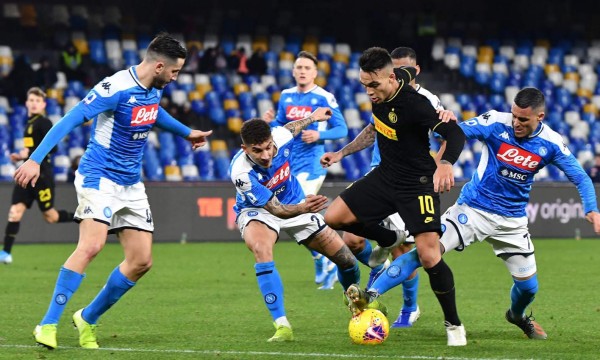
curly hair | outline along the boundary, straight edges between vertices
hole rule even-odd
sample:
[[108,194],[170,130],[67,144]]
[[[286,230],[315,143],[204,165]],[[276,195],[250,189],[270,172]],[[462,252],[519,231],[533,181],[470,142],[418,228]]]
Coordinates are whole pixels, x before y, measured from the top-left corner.
[[267,122],[260,118],[252,118],[244,123],[242,127],[240,132],[242,141],[246,146],[252,145],[261,144],[267,141],[271,138],[271,127]]

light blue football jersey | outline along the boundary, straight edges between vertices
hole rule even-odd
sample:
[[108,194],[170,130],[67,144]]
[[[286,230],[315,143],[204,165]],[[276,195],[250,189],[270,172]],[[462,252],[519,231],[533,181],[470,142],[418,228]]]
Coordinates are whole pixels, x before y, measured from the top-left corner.
[[293,87],[282,91],[279,101],[276,117],[271,124],[273,126],[284,126],[289,122],[299,120],[307,117],[319,107],[329,107],[332,111],[332,116],[327,122],[316,122],[306,127],[306,130],[316,130],[321,132],[329,129],[336,128],[340,131],[335,131],[331,134],[321,134],[320,140],[314,143],[308,144],[301,140],[301,133],[295,137],[293,147],[294,156],[291,162],[292,172],[295,175],[305,172],[309,174],[307,179],[310,180],[317,178],[326,174],[327,170],[322,167],[319,161],[321,157],[325,152],[324,147],[324,140],[331,140],[341,138],[347,136],[347,126],[334,95],[328,92],[315,84],[315,87],[309,91],[304,93],[298,91],[297,87]]
[[585,212],[598,211],[595,192],[590,178],[564,143],[562,136],[543,123],[527,138],[516,138],[512,124],[512,114],[499,112],[493,110],[459,124],[468,139],[478,139],[484,143],[479,164],[470,181],[463,186],[457,204],[465,203],[470,206],[487,212],[509,217],[526,217],[526,206],[529,200],[529,195],[535,174],[549,164],[553,164],[563,171],[571,182],[576,185],[583,201]]
[[89,143],[85,152],[81,159],[78,170],[85,178],[84,187],[92,187],[97,188],[100,177],[107,178],[120,185],[133,185],[141,180],[142,157],[149,133],[162,112],[167,113],[159,106],[162,90],[145,88],[139,81],[134,66],[126,70],[120,71],[98,83],[77,106],[83,113],[86,119],[94,119]]
[[290,131],[283,127],[274,127],[272,131],[273,140],[276,147],[276,153],[269,168],[264,168],[255,163],[241,149],[232,159],[229,170],[231,175],[231,179],[236,188],[237,193],[234,211],[238,214],[245,208],[261,208],[275,195],[282,204],[298,204],[306,198],[298,181],[293,174],[291,159],[294,146],[294,140]]

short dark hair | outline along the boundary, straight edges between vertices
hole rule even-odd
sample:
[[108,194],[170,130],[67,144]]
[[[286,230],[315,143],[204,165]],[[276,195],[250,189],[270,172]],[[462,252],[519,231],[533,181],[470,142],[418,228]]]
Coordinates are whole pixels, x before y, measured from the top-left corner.
[[514,103],[520,108],[525,109],[529,107],[535,110],[542,109],[542,111],[545,107],[545,98],[543,93],[539,89],[532,87],[526,87],[519,91],[516,95],[514,99]]
[[297,55],[296,59],[303,58],[309,59],[313,61],[316,67],[318,65],[318,61],[315,55],[314,56],[311,52],[305,51],[300,51]]
[[389,66],[390,67],[393,65],[391,56],[386,49],[379,47],[371,47],[363,52],[359,60],[359,65],[361,69],[365,72],[372,73]]
[[254,145],[263,143],[271,138],[271,127],[267,122],[260,118],[253,118],[248,120],[242,125],[240,134],[244,145]]
[[27,97],[32,94],[43,98],[45,100],[47,96],[45,92],[39,87],[31,87],[27,92]]
[[164,56],[171,60],[184,59],[187,57],[187,50],[182,43],[167,33],[165,32],[161,32],[152,40],[148,46],[146,56],[151,59],[156,59],[160,56]]
[[417,56],[415,50],[409,47],[396,47],[390,54],[393,60],[394,59],[399,59],[408,57],[416,62],[417,58]]

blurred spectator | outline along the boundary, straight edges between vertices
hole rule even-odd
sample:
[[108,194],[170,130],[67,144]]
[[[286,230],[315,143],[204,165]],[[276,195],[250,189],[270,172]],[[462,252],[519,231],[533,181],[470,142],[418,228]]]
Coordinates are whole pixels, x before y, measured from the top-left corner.
[[186,60],[185,64],[183,68],[183,72],[193,73],[197,73],[200,68],[200,64],[202,60],[202,51],[196,44],[192,44],[188,50],[188,56]]
[[200,129],[211,128],[212,124],[207,116],[203,116],[193,111],[189,102],[185,102],[183,106],[180,110],[178,118],[182,123],[193,129]]
[[20,55],[15,59],[13,68],[6,79],[6,92],[9,97],[12,97],[17,99],[19,103],[25,103],[27,99],[27,92],[30,88],[35,86],[35,72],[32,68],[28,57],[24,55]]
[[35,84],[45,90],[53,87],[58,80],[57,73],[58,70],[51,64],[50,60],[46,57],[42,57],[40,60],[40,67],[35,73]]
[[223,49],[220,45],[216,49],[215,62],[214,60],[215,71],[221,73],[225,73],[227,69],[227,59]]
[[217,49],[214,47],[210,47],[205,50],[199,64],[199,72],[207,74],[214,73],[216,69],[215,65],[217,53]]
[[236,50],[232,51],[232,52],[228,58],[228,68],[232,73],[236,72],[241,75],[244,75],[248,74],[247,60],[248,61],[245,50],[242,46]]
[[594,164],[590,171],[590,176],[593,182],[596,183],[600,183],[600,154],[596,154],[594,161]]
[[60,60],[61,58],[60,66],[60,70],[64,72],[66,76],[68,81],[79,81],[84,82],[85,78],[85,74],[82,70],[82,56],[73,43],[69,43],[61,53]]
[[254,75],[265,75],[267,68],[267,63],[264,56],[264,52],[262,48],[258,48],[251,56],[248,62],[248,66],[249,74]]

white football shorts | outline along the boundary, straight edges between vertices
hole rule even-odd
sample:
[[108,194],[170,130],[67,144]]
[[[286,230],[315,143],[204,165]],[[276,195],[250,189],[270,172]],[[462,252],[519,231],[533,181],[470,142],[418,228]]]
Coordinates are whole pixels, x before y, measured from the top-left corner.
[[289,219],[282,219],[273,215],[263,208],[247,208],[242,211],[237,218],[236,222],[243,238],[244,228],[252,221],[258,221],[263,223],[274,231],[279,235],[280,231],[283,230],[299,244],[303,244],[304,241],[312,237],[322,231],[326,226],[323,216],[318,213],[312,213],[302,214]]
[[454,204],[441,217],[443,235],[440,240],[446,252],[454,249],[461,251],[472,243],[485,241],[491,244],[494,253],[504,261],[509,271],[514,277],[521,278],[531,276],[537,271],[534,253],[534,246],[530,238],[527,217],[512,218],[490,213],[470,207],[465,204]]
[[149,203],[144,184],[140,182],[130,186],[125,186],[119,185],[108,179],[104,178],[100,179],[99,189],[87,188],[83,187],[85,177],[78,172],[76,172],[74,183],[77,192],[78,204],[74,217],[76,220],[91,219],[107,224],[111,233],[115,232],[122,229],[136,229],[151,232],[155,229]]
[[303,172],[304,173],[299,173],[296,177],[300,184],[302,188],[305,195],[310,195],[308,194],[317,195],[325,179],[325,174],[315,179],[307,180],[309,173]]

